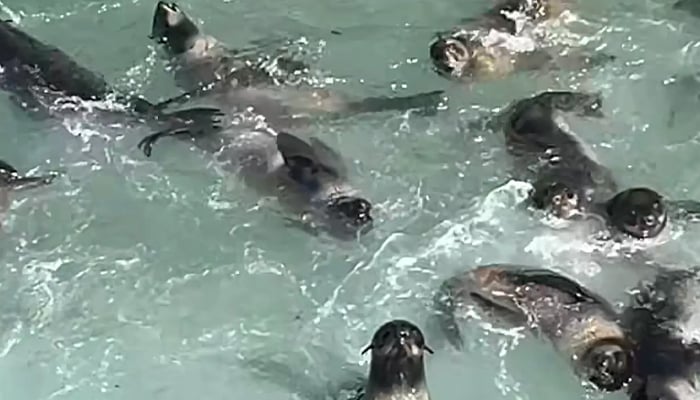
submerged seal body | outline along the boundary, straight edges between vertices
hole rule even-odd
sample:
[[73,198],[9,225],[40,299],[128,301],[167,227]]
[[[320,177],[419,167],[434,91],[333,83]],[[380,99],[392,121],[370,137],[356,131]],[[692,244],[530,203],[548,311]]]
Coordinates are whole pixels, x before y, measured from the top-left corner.
[[[193,108],[167,113],[162,105],[152,104],[141,98],[120,95],[110,87],[101,76],[80,65],[67,54],[56,47],[46,44],[24,32],[8,21],[0,21],[0,64],[3,70],[0,76],[0,88],[11,93],[17,103],[21,103],[22,107],[46,111],[50,115],[63,112],[57,106],[57,102],[86,101],[106,100],[110,95],[115,95],[116,99],[126,103],[126,113],[136,120],[144,120],[159,130],[166,132],[183,131],[199,132],[219,129],[218,123],[221,113],[215,108]],[[113,113],[124,114],[115,110]]]
[[[307,123],[310,117],[322,115],[337,117],[358,113],[394,110],[407,110],[413,108],[434,108],[441,100],[442,91],[435,91],[402,97],[376,97],[354,100],[325,89],[321,89],[305,84],[292,85],[280,84],[260,65],[231,50],[213,36],[203,33],[177,4],[160,1],[156,6],[153,21],[151,37],[162,45],[167,57],[173,65],[177,84],[186,91],[197,90],[223,108],[241,111],[250,107],[263,116],[273,128],[280,130]],[[283,57],[283,64],[296,64]]]
[[573,281],[552,271],[516,265],[493,264],[481,266],[446,280],[435,298],[442,329],[451,343],[458,348],[462,348],[462,340],[456,318],[456,312],[469,305],[473,305],[509,325],[526,326],[548,338],[559,353],[563,354],[569,359],[578,375],[606,391],[619,390],[630,377],[632,360],[631,345],[624,331],[617,322],[617,315],[606,301]]
[[663,270],[658,274],[653,282],[643,282],[636,288],[631,304],[623,312],[624,325],[635,342],[635,361],[633,378],[629,388],[630,400],[694,400],[700,396],[700,390],[697,386],[700,381],[700,343],[684,339],[682,335],[683,326],[697,311],[697,291],[700,287],[700,269],[695,268],[691,270]]

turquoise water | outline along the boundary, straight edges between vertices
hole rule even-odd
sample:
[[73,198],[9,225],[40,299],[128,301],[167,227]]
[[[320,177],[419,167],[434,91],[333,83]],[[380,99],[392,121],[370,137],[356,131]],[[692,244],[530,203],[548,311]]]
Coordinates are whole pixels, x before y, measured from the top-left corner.
[[[599,70],[520,74],[504,80],[465,87],[446,81],[430,71],[426,50],[432,34],[484,9],[486,3],[451,0],[318,1],[245,1],[191,0],[178,3],[211,33],[234,47],[273,36],[300,39],[320,73],[337,78],[333,86],[348,93],[370,95],[446,89],[450,107],[435,117],[395,113],[364,116],[309,129],[346,154],[353,180],[375,202],[376,229],[358,243],[344,243],[286,228],[271,199],[260,199],[233,177],[219,172],[212,158],[175,141],[162,141],[150,160],[135,149],[146,130],[98,127],[72,120],[62,125],[31,120],[0,96],[2,157],[22,171],[43,172],[56,168],[66,173],[52,187],[17,196],[2,232],[0,282],[0,399],[289,399],[285,388],[249,375],[245,360],[277,354],[318,380],[333,376],[335,364],[322,356],[325,348],[363,371],[369,360],[359,354],[377,327],[389,318],[409,318],[425,330],[429,343],[440,340],[426,323],[434,288],[449,275],[481,263],[516,262],[557,268],[617,301],[643,273],[611,256],[616,249],[603,248],[610,258],[593,258],[589,244],[574,231],[557,231],[513,205],[522,198],[523,183],[510,182],[501,139],[473,127],[469,121],[512,100],[544,89],[579,88],[604,92],[606,119],[596,122],[572,120],[571,125],[624,185],[651,185],[670,197],[700,199],[698,84],[664,85],[674,75],[698,72],[700,25],[690,16],[670,9],[671,1],[579,1],[570,8],[577,18],[566,27],[552,27],[557,39],[603,48],[619,59]],[[147,37],[155,2],[17,1],[2,2],[3,16],[15,18],[27,32],[58,46],[117,85],[139,91],[156,100],[178,93]],[[548,344],[515,332],[495,332],[475,323],[464,328],[468,347],[462,354],[442,348],[427,360],[428,381],[434,399],[623,399],[623,394],[602,395],[585,390]],[[700,229],[673,226],[671,239],[648,249],[661,262],[679,265],[697,263]],[[668,127],[670,108],[676,109],[675,125]]]

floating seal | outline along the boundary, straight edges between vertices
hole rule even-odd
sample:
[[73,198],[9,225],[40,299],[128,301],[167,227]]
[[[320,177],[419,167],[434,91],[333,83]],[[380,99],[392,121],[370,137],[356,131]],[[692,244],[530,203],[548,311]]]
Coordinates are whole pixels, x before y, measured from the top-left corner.
[[571,218],[576,215],[587,212],[597,204],[603,203],[616,193],[618,187],[611,171],[599,163],[592,152],[588,150],[574,133],[564,130],[557,120],[558,113],[563,112],[591,118],[599,118],[603,116],[601,95],[597,93],[562,91],[548,91],[515,102],[491,122],[492,126],[502,129],[508,154],[513,158],[517,178],[532,182],[533,190],[530,196],[533,205],[562,218]]
[[[174,66],[176,83],[186,91],[198,91],[199,95],[215,102],[224,109],[240,111],[251,108],[257,113],[263,115],[270,126],[278,130],[285,130],[301,124],[308,124],[310,119],[316,115],[337,118],[359,113],[415,109],[432,109],[440,103],[443,91],[439,90],[407,96],[393,97],[373,97],[355,100],[328,90],[302,83],[294,85],[279,84],[259,63],[227,47],[213,36],[203,33],[177,4],[159,1],[155,9],[151,37],[162,45],[167,57]],[[296,64],[288,58],[281,57],[284,65]]]
[[[166,112],[163,105],[149,103],[146,99],[120,94],[110,87],[102,77],[80,65],[68,55],[56,47],[44,43],[24,32],[8,21],[0,21],[0,45],[3,50],[0,54],[0,65],[3,69],[0,81],[0,87],[14,95],[13,99],[24,108],[30,107],[46,110],[50,116],[57,110],[56,103],[60,101],[69,103],[76,98],[84,101],[104,100],[113,94],[117,100],[126,104],[126,113],[134,120],[145,121],[161,132],[208,132],[219,128],[221,112],[214,108],[191,108],[173,112]],[[124,114],[111,109],[110,113]]]
[[406,320],[396,319],[385,323],[376,330],[369,346],[363,350],[362,354],[372,351],[369,374],[357,372],[355,367],[331,355],[328,367],[342,371],[343,376],[352,376],[339,382],[325,381],[319,382],[319,373],[310,376],[295,365],[293,367],[274,360],[270,357],[248,360],[246,363],[254,374],[283,386],[307,399],[362,400],[430,400],[424,365],[424,355],[433,351],[426,345],[423,333],[416,325]]
[[573,281],[552,271],[517,265],[499,264],[483,265],[444,281],[435,299],[436,308],[439,312],[440,324],[450,343],[457,348],[462,348],[463,344],[456,318],[456,312],[470,304],[475,306],[508,325],[525,326],[547,337],[558,351],[569,359],[578,375],[606,391],[614,391],[619,389],[630,379],[632,362],[631,344],[622,328],[616,323],[617,315],[609,304],[602,298]]

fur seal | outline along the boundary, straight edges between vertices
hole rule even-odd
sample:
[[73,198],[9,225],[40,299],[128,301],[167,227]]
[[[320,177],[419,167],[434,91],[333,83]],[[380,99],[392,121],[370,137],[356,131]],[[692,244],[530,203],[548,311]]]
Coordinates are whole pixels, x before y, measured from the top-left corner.
[[247,130],[239,125],[221,131],[190,137],[187,133],[174,136],[185,141],[191,141],[200,149],[215,156],[225,170],[237,174],[247,185],[263,195],[276,196],[281,206],[293,213],[301,216],[301,221],[289,220],[294,224],[316,233],[323,230],[338,238],[351,239],[372,229],[374,220],[371,215],[372,203],[366,199],[350,184],[347,168],[341,155],[318,138],[312,137],[308,142],[290,133],[252,128]]
[[[57,101],[71,102],[77,99],[84,101],[104,100],[113,95],[117,100],[126,104],[126,113],[135,120],[143,121],[163,132],[204,132],[218,129],[221,112],[214,108],[192,108],[166,113],[164,105],[153,104],[142,98],[119,94],[99,75],[81,66],[67,54],[58,48],[42,42],[16,27],[11,21],[0,21],[0,45],[3,50],[0,54],[0,65],[3,69],[0,79],[0,88],[13,94],[13,100],[24,108],[33,108],[46,111],[49,116],[54,115]],[[108,112],[122,115],[125,113],[114,110]]]
[[523,28],[519,27],[512,15],[516,13],[529,28],[555,18],[565,10],[565,2],[558,0],[502,0],[477,18],[467,18],[462,20],[462,24],[444,32],[439,32],[429,45],[429,54],[434,70],[439,74],[450,79],[474,81],[500,79],[520,71],[537,70],[545,68],[578,68],[596,66],[615,60],[616,57],[602,53],[592,55],[575,53],[568,56],[552,56],[549,51],[543,48],[532,35],[526,34]]
[[462,348],[463,344],[456,318],[456,312],[471,303],[509,325],[526,326],[548,338],[558,352],[567,356],[578,375],[606,391],[615,391],[621,388],[631,376],[632,357],[631,344],[624,331],[617,322],[617,315],[608,302],[575,282],[552,271],[508,264],[488,264],[455,276],[444,281],[435,297],[441,327],[451,344],[457,348]]
[[623,312],[623,323],[635,343],[635,357],[634,374],[629,388],[630,400],[694,400],[700,396],[700,391],[696,386],[700,376],[700,343],[695,341],[689,342],[683,339],[680,331],[683,325],[695,311],[697,300],[690,298],[700,285],[700,268],[689,270],[662,270],[652,282],[643,282],[633,291],[632,302]]
[[514,102],[490,123],[503,130],[507,152],[514,159],[517,178],[533,182],[534,189],[531,195],[532,204],[539,209],[543,209],[561,218],[571,218],[575,215],[589,211],[595,204],[599,204],[609,199],[618,189],[617,184],[610,170],[596,161],[594,156],[572,132],[565,131],[556,120],[558,112],[572,113],[583,117],[598,118],[602,117],[602,97],[597,93],[562,91],[548,91]]
[[292,368],[270,358],[250,360],[246,363],[254,374],[282,385],[289,386],[289,390],[301,395],[304,399],[365,400],[431,400],[425,372],[424,357],[426,352],[434,353],[426,344],[423,333],[416,325],[407,320],[395,319],[385,323],[376,330],[369,345],[361,353],[371,352],[371,358],[369,374],[360,374],[354,367],[332,356],[332,367],[343,371],[342,375],[352,377],[338,382],[318,382],[318,375],[314,374],[312,381],[296,367]]
[[[384,111],[434,108],[442,99],[442,90],[401,97],[373,97],[355,100],[326,89],[321,89],[305,84],[292,85],[278,84],[259,64],[240,55],[212,36],[202,32],[177,4],[158,1],[154,14],[151,38],[161,44],[174,67],[176,83],[187,92],[198,90],[199,94],[213,100],[224,109],[244,110],[251,107],[259,114],[263,115],[270,126],[278,130],[284,130],[300,124],[307,124],[313,116],[326,116],[337,118],[353,114]],[[286,64],[290,63],[288,58],[282,57]]]

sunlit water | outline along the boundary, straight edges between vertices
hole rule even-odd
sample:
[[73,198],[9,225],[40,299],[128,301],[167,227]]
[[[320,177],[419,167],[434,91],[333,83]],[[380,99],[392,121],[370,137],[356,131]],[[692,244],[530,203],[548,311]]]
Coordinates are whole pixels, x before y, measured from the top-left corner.
[[[453,0],[271,1],[188,0],[179,4],[210,32],[234,47],[274,36],[302,39],[319,73],[338,78],[333,87],[358,96],[446,89],[450,108],[433,117],[395,113],[364,116],[309,128],[346,155],[354,183],[375,202],[377,228],[358,243],[344,243],[285,227],[272,199],[260,199],[233,177],[218,172],[210,157],[174,140],[160,141],[152,159],[145,159],[135,146],[146,130],[97,127],[68,120],[65,125],[31,120],[2,97],[2,157],[22,171],[62,170],[66,174],[51,187],[17,196],[3,232],[0,278],[0,399],[289,399],[288,388],[250,376],[246,361],[274,355],[307,372],[314,384],[337,375],[334,357],[365,371],[368,359],[359,354],[379,325],[390,318],[408,318],[421,326],[438,351],[427,359],[429,385],[434,399],[623,399],[621,394],[602,396],[584,388],[549,345],[516,331],[503,332],[475,322],[464,327],[467,349],[459,354],[444,347],[428,322],[430,300],[438,284],[452,274],[485,262],[514,262],[554,268],[617,301],[644,273],[615,255],[626,250],[594,245],[579,229],[553,229],[536,215],[518,207],[528,186],[511,180],[501,138],[468,122],[515,99],[546,89],[579,88],[604,92],[606,119],[597,122],[574,120],[569,124],[615,173],[622,186],[648,185],[673,198],[700,199],[698,84],[666,85],[673,75],[700,72],[698,20],[670,9],[670,1],[579,1],[569,26],[552,26],[557,39],[602,48],[619,59],[599,70],[520,74],[507,80],[462,87],[434,75],[427,62],[427,46],[434,33],[484,9],[486,3]],[[178,93],[147,38],[155,2],[4,1],[2,11],[32,34],[58,46],[120,86],[139,91],[154,99]],[[698,261],[699,228],[674,226],[666,239],[646,250],[661,263],[681,267]],[[671,108],[677,109],[673,127],[668,123]]]

